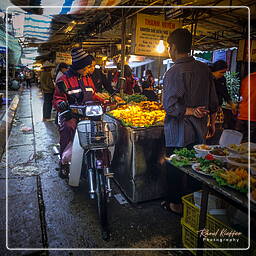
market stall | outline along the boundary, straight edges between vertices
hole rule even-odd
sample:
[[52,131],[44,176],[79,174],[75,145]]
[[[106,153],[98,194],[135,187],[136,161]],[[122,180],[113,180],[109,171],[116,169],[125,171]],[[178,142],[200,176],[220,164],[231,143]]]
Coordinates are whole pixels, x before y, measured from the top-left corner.
[[[195,193],[183,197],[183,217],[181,221],[184,247],[191,248],[229,248],[234,250],[219,255],[239,255],[239,251],[233,251],[237,248],[245,250],[249,246],[248,237],[248,216],[247,219],[247,224],[242,232],[235,230],[239,227],[232,226],[230,220],[234,214],[238,209],[247,214],[249,209],[252,218],[255,218],[256,208],[256,184],[255,173],[256,161],[255,157],[256,145],[251,143],[249,152],[247,143],[239,145],[233,144],[222,146],[197,145],[193,148],[196,150],[188,150],[185,148],[176,151],[174,155],[167,161],[178,168],[182,172],[198,181],[202,184],[201,199],[196,203]],[[219,198],[223,199],[226,203],[225,207],[234,206],[233,211],[224,219],[220,220],[209,211],[209,196],[215,195]],[[230,240],[230,237],[221,237],[220,232],[223,230],[235,232],[239,238]],[[249,251],[246,251],[244,255],[254,255],[256,251],[256,245],[254,241],[255,237],[251,236],[251,246]],[[207,240],[199,230],[207,230],[213,234],[218,234],[214,237],[209,236]],[[203,255],[203,251],[196,251],[190,250],[197,255]],[[248,186],[248,172],[251,172],[250,182],[250,186]],[[248,168],[248,159],[250,159],[251,168]],[[238,222],[242,223],[242,219]]]
[[[161,161],[164,157],[164,145],[163,126],[164,112],[161,108],[160,104],[153,102],[143,101],[140,103],[132,102],[126,105],[121,106],[115,110],[109,112],[109,116],[108,118],[115,121],[118,127],[118,139],[112,163],[112,167],[115,179],[125,194],[134,203],[150,200],[164,196],[166,192],[166,171],[165,164],[161,163]],[[144,97],[143,96],[136,96],[129,96],[132,97]]]

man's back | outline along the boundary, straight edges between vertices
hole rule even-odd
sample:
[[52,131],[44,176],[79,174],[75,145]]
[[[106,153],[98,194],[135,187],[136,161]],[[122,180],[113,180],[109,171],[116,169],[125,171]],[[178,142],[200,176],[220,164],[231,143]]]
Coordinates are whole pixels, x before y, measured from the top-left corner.
[[184,93],[183,97],[186,107],[205,106],[209,106],[210,102],[209,101],[210,85],[213,82],[211,73],[207,65],[201,62],[197,61],[192,57],[189,57],[178,60],[171,69],[165,75],[170,77],[170,84],[172,84],[174,79],[179,83],[177,89]]
[[186,108],[192,108],[200,106],[205,106],[211,113],[217,110],[218,102],[214,86],[213,78],[207,65],[199,61],[195,61],[193,57],[186,57],[177,60],[170,70],[167,71],[164,78],[164,93],[163,104],[167,114],[166,119],[166,124],[165,128],[169,131],[166,132],[166,141],[168,146],[185,146],[195,142],[202,143],[206,134],[206,124],[207,120],[206,117],[199,119],[193,116],[185,116]]

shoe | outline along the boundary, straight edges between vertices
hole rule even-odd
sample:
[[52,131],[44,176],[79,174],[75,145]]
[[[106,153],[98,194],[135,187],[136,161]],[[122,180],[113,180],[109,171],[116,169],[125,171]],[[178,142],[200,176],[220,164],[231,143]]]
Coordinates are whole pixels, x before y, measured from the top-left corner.
[[164,201],[160,203],[160,205],[163,210],[167,211],[176,215],[180,217],[182,217],[182,213],[177,212],[173,211],[170,207],[170,204],[168,202]]
[[61,164],[60,168],[59,169],[59,177],[63,179],[68,178],[69,174],[69,164]]

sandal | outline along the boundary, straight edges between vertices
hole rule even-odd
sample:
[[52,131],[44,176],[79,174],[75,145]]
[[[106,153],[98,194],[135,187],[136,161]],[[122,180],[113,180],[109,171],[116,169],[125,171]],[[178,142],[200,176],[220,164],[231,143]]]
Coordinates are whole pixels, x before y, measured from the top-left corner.
[[69,174],[69,164],[61,164],[60,168],[59,169],[59,177],[63,179],[68,178]]
[[167,211],[176,215],[182,217],[182,213],[177,212],[173,211],[170,207],[170,204],[168,202],[164,201],[160,203],[160,205],[163,210]]

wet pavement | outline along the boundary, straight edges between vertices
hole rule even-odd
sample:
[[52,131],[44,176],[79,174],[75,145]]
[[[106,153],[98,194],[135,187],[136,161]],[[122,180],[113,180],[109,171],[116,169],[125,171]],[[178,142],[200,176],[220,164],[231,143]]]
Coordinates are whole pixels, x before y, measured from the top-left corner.
[[[67,185],[66,181],[59,178],[56,170],[58,159],[53,155],[52,148],[58,141],[58,134],[54,122],[42,122],[42,96],[37,87],[31,90],[25,89],[22,93],[10,136],[8,153],[3,155],[0,172],[0,185],[1,189],[0,198],[0,255],[84,255],[88,256],[101,255],[105,256],[120,255],[191,255],[184,251],[165,251],[161,249],[154,251],[134,251],[137,248],[173,248],[181,246],[181,233],[180,218],[162,210],[160,206],[160,200],[137,204],[119,204],[115,197],[111,198],[108,205],[111,236],[108,242],[102,240],[99,225],[95,201],[89,199],[85,181],[81,181],[81,186],[77,189],[73,189]],[[9,250],[5,249],[5,190],[6,174],[5,165],[6,161],[8,165],[8,201],[7,205],[8,221],[7,237]],[[114,251],[110,248],[133,248],[133,251]],[[93,251],[89,248],[109,248],[109,251]],[[115,195],[121,193],[117,186],[113,185]],[[38,251],[43,248],[53,248],[53,250],[45,251]],[[70,248],[64,252],[63,248]]]

